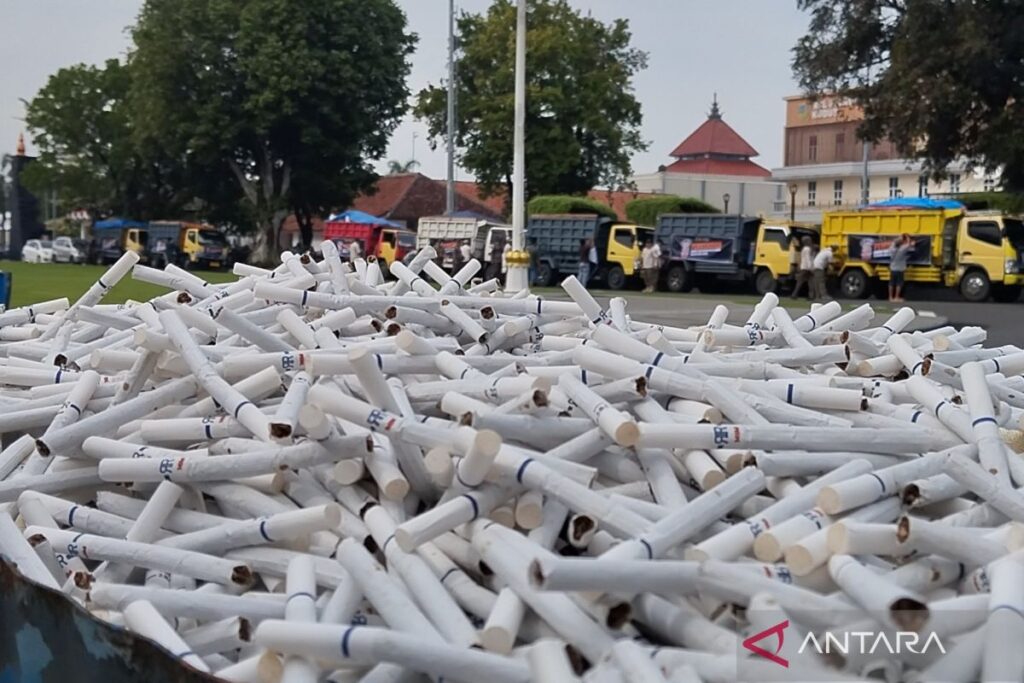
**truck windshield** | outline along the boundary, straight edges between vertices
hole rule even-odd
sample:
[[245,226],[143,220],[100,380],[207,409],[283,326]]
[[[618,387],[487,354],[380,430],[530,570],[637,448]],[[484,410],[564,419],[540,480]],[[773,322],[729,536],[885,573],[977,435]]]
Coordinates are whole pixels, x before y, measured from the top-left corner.
[[1024,221],[1018,219],[1004,218],[1003,222],[1004,226],[1004,235],[1013,247],[1019,252],[1024,253]]
[[211,230],[199,230],[198,235],[199,243],[204,246],[227,246],[227,242],[224,236],[219,232]]
[[415,247],[416,241],[416,237],[414,234],[410,234],[400,233],[398,237],[398,241],[399,245],[410,248]]

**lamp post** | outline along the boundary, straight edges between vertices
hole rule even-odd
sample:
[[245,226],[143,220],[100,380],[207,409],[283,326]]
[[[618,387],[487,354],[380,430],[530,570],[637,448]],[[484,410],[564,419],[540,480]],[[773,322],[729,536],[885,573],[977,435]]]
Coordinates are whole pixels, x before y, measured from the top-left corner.
[[731,198],[730,193],[724,193],[722,196],[724,207],[724,213],[728,214],[729,210],[729,202]]
[[515,71],[514,139],[512,217],[512,249],[507,256],[506,291],[516,292],[529,288],[528,277],[529,254],[525,251],[525,129],[526,95],[526,0],[517,0],[517,17]]
[[790,214],[791,222],[795,222],[795,201],[796,195],[798,188],[797,184],[793,183],[789,185],[790,201]]

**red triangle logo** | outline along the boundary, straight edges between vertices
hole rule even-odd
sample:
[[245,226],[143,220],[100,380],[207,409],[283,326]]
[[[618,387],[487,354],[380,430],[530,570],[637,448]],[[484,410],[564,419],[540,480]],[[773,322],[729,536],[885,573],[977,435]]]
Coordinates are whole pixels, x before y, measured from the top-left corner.
[[[789,626],[789,620],[784,621],[749,637],[742,642],[742,646],[755,654],[767,659],[786,668],[789,666],[789,661],[777,655],[782,648],[784,641],[784,629]],[[756,643],[772,635],[778,635],[778,646],[773,653],[766,650],[756,645]]]

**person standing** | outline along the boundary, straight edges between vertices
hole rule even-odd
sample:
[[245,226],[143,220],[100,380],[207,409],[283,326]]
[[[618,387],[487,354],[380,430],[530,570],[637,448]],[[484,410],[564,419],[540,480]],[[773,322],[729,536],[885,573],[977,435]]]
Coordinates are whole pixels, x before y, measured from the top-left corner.
[[798,269],[795,274],[795,284],[791,297],[794,299],[798,298],[801,288],[806,284],[808,292],[808,297],[812,299],[812,288],[811,283],[813,271],[813,258],[814,260],[812,241],[810,237],[806,236],[802,238],[802,247],[799,253]]
[[597,271],[599,262],[598,254],[595,242],[591,239],[587,241],[589,242],[588,259],[589,265],[588,280],[593,278]]
[[471,260],[472,256],[472,249],[469,240],[463,240],[462,244],[460,245],[459,250],[461,258],[463,264],[467,263]]
[[909,234],[903,233],[900,238],[894,245],[890,263],[889,302],[903,302],[902,293],[905,282],[905,274],[909,258],[915,243]]
[[358,259],[363,257],[363,253],[362,246],[359,240],[352,240],[349,244],[349,261],[353,263]]
[[506,242],[502,251],[501,258],[501,272],[502,276],[501,279],[503,286],[507,281],[507,268],[508,270],[507,255],[512,251],[511,243]]
[[811,297],[815,300],[822,300],[827,298],[826,279],[827,270],[833,259],[833,253],[830,247],[825,247],[818,252],[813,259],[812,290]]
[[578,258],[578,269],[577,278],[585,287],[590,277],[590,261],[589,257],[590,251],[589,239],[581,239],[580,242]]
[[654,243],[652,239],[647,239],[641,252],[641,273],[645,284],[644,293],[654,292],[657,286],[660,269],[661,253],[660,247]]

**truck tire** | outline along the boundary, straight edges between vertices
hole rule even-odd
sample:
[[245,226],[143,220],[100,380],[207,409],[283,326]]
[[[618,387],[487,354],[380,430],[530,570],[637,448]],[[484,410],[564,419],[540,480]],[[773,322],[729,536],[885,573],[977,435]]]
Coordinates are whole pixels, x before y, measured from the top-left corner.
[[869,279],[866,273],[858,268],[851,268],[843,273],[840,279],[840,293],[844,298],[857,299],[866,299],[870,292],[870,284]]
[[776,279],[768,268],[763,268],[756,273],[754,284],[757,294],[762,295],[775,292],[778,284]]
[[971,269],[961,279],[959,288],[962,296],[965,300],[972,302],[982,302],[988,299],[991,292],[992,288],[988,275],[982,270],[978,269]]
[[689,292],[693,287],[693,277],[683,264],[677,264],[669,267],[665,277],[665,285],[667,290],[674,293],[685,292]]
[[553,285],[556,275],[556,274],[551,267],[550,264],[541,262],[538,267],[535,279],[535,284],[540,287],[548,287]]
[[617,265],[609,266],[606,277],[606,282],[609,288],[613,290],[620,290],[625,287],[627,280],[625,273],[621,266]]
[[1022,289],[1020,285],[999,285],[993,288],[992,294],[994,301],[1001,303],[1012,303],[1018,301],[1020,297]]

